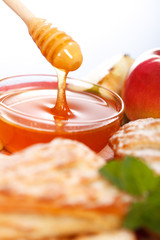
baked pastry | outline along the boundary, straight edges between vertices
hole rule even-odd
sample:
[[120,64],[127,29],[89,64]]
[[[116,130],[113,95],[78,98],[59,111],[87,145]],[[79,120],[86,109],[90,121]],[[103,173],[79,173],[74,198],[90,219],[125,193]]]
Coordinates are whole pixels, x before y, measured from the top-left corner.
[[109,144],[113,151],[114,151],[115,157],[120,158],[125,157],[123,156],[129,155],[136,156],[142,158],[149,166],[151,168],[157,173],[160,174],[160,119],[148,118],[146,119],[141,119],[133,121],[130,122],[122,126],[111,138],[109,142]]
[[121,229],[123,230],[112,231],[110,232],[105,232],[99,233],[92,235],[87,235],[78,237],[75,239],[73,240],[135,240],[137,239],[135,235],[131,232],[126,230]]
[[[102,232],[116,230],[120,229],[122,222],[124,216],[132,199],[131,197],[117,189],[99,175],[98,170],[106,161],[97,155],[87,147],[81,143],[66,139],[58,138],[47,144],[39,144],[30,147],[20,152],[10,156],[0,155],[0,239],[7,240],[13,240],[22,239],[29,240],[56,239],[60,237],[68,238],[69,236],[85,234],[94,234],[98,232]],[[126,238],[127,240],[134,238]]]

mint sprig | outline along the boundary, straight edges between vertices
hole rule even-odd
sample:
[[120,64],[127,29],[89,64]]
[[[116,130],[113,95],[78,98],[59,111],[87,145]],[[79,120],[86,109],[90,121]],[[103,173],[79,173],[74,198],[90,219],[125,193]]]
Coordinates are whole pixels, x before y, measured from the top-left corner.
[[145,228],[152,231],[156,233],[160,233],[160,177],[155,174],[141,159],[132,156],[128,156],[121,160],[113,159],[100,169],[99,171],[102,176],[110,181],[120,189],[126,192],[135,197],[135,201],[130,208],[130,209],[124,220],[124,227],[131,229],[136,230],[140,228]]
[[124,224],[123,222],[124,227],[134,230],[142,228],[147,229],[151,231],[156,233],[160,233],[160,192],[156,191],[158,192],[153,192],[148,195],[146,199],[141,202],[136,202],[131,206],[130,210],[124,220]]

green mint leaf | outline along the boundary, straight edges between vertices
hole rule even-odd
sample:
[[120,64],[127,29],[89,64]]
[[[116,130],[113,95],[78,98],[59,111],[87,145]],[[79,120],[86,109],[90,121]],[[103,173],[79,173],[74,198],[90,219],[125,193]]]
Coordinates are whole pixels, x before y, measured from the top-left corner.
[[142,213],[143,203],[137,202],[135,203],[133,203],[131,207],[124,220],[123,225],[124,227],[132,230],[136,230],[140,228],[143,224],[143,218]]
[[160,176],[156,176],[152,170],[141,160],[135,157],[127,156],[122,160],[118,160],[114,159],[106,164],[106,165],[99,170],[99,171],[102,176],[110,181],[122,190],[132,195],[136,196],[135,201],[131,206],[125,218],[123,223],[124,227],[129,229],[136,230],[142,228],[146,229],[155,233],[160,234]]
[[157,233],[160,233],[160,191],[155,191],[157,192],[152,192],[146,199],[146,200],[143,205],[142,214],[143,220],[142,225],[143,227],[148,229]]
[[140,228],[148,229],[148,230],[153,232],[156,233],[160,233],[160,191],[158,192],[153,192],[148,195],[148,197],[141,202],[134,203],[131,207],[129,211],[124,220],[123,226],[126,228],[133,229],[131,230],[136,230]]
[[140,196],[144,195],[149,191],[151,191],[156,188],[158,183],[158,179],[150,168],[138,158],[130,156],[126,156],[123,160],[115,160],[110,161],[103,167],[99,170],[99,171],[101,175],[109,180],[118,187],[122,190],[126,192],[135,196]]
[[123,184],[124,186],[123,179],[121,182],[122,176],[121,178],[122,168],[122,162],[120,161],[110,160],[112,161],[109,161],[106,165],[102,167],[99,171],[102,176],[110,181],[114,184],[121,189],[123,189]]

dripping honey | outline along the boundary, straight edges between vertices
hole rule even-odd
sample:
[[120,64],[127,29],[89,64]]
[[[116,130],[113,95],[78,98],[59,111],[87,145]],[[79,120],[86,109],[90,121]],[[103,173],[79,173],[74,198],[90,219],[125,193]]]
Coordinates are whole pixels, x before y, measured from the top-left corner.
[[66,97],[66,79],[67,73],[68,72],[57,69],[57,74],[58,78],[57,95],[56,101],[53,108],[52,107],[51,111],[53,115],[55,120],[59,121],[63,119],[63,120],[67,120],[72,117],[74,117],[74,116],[68,105]]
[[[121,103],[117,103],[113,95],[111,99],[103,97],[96,91],[92,91],[93,84],[82,86],[80,80],[75,84],[76,80],[69,79],[66,88],[66,96],[69,109],[73,115],[68,117],[68,112],[66,119],[54,118],[53,110],[55,106],[57,97],[57,77],[40,75],[36,76],[32,76],[20,76],[15,79],[8,79],[12,83],[6,88],[4,79],[4,86],[0,86],[1,96],[0,103],[0,140],[3,148],[9,152],[15,152],[35,143],[48,142],[57,137],[62,137],[77,140],[84,143],[97,152],[103,149],[107,143],[108,139],[120,126],[122,116]],[[31,77],[32,81],[28,82]]]

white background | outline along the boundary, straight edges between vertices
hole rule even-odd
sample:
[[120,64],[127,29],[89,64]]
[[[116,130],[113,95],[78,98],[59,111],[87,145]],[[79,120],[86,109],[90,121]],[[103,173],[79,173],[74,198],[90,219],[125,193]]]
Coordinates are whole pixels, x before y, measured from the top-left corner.
[[[160,0],[21,0],[37,17],[48,19],[46,20],[51,23],[56,27],[65,32],[78,42],[81,47],[84,59],[81,67],[76,71],[69,74],[70,77],[75,77],[82,78],[97,66],[106,60],[120,53],[126,53],[135,58],[148,49],[160,47]],[[0,0],[0,79],[6,77],[19,74],[34,73],[40,73],[55,74],[55,70],[46,60],[42,55],[29,35],[27,28],[21,19]]]

